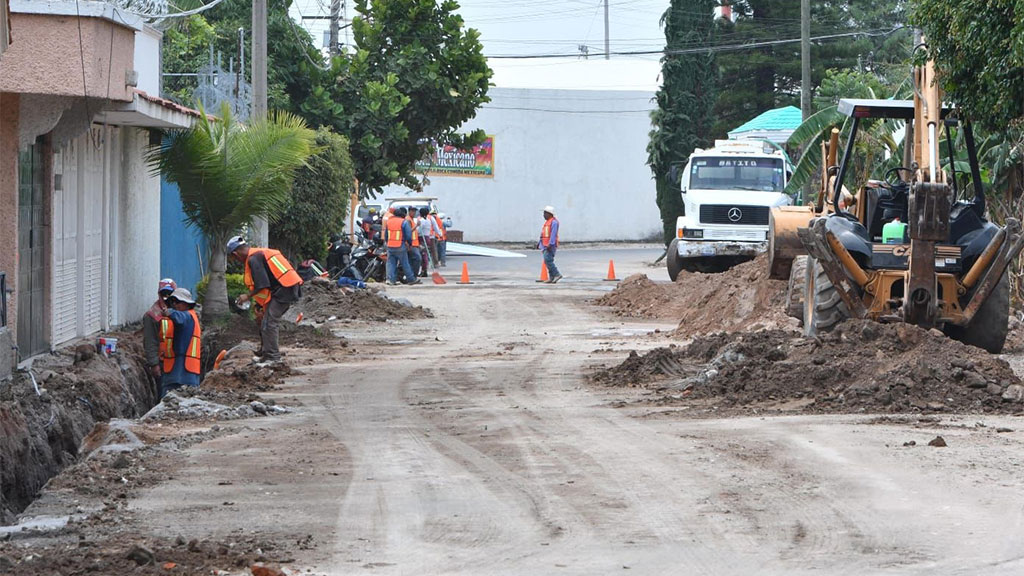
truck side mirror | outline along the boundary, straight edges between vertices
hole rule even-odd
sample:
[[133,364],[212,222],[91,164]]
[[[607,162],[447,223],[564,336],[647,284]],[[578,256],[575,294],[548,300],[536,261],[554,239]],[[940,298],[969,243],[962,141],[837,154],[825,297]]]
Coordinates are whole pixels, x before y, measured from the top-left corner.
[[678,164],[674,164],[670,166],[669,172],[667,176],[667,183],[674,186],[679,184],[680,180],[680,172]]

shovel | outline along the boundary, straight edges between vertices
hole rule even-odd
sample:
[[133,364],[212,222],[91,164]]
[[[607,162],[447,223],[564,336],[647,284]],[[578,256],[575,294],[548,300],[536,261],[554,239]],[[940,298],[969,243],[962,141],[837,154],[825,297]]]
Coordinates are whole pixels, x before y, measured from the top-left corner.
[[435,284],[442,285],[447,283],[445,279],[441,275],[436,269],[431,275],[432,279]]

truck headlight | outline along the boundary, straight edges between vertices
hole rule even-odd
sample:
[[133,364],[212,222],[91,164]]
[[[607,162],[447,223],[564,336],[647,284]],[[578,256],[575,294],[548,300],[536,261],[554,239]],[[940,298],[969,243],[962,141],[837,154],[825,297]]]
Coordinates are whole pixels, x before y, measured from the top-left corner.
[[693,229],[683,228],[682,231],[682,238],[703,239],[703,229]]

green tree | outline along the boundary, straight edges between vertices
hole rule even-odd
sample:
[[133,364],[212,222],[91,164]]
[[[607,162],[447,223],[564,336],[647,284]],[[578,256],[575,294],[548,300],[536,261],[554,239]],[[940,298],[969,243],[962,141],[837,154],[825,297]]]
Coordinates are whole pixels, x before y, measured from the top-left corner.
[[[234,57],[236,69],[239,64],[238,29],[243,27],[246,32],[245,53],[246,67],[241,72],[246,81],[251,81],[251,0],[225,0],[220,4],[205,12],[185,18],[183,22],[165,32],[163,52],[163,72],[193,74],[209,61],[209,45],[224,58],[226,67],[228,58]],[[292,21],[288,13],[292,0],[268,0],[268,85],[268,109],[283,110],[304,116],[301,106],[324,80],[319,68],[324,65],[321,54],[306,31]],[[164,86],[165,96],[190,106],[194,105],[192,94],[196,87],[196,78],[187,76],[166,76]]]
[[[663,222],[664,240],[667,245],[675,236],[675,220],[683,214],[684,208],[678,182],[668,182],[672,165],[682,166],[695,148],[705,146],[711,141],[712,125],[712,110],[715,99],[715,59],[710,53],[688,53],[674,55],[668,54],[662,58],[662,84],[655,96],[657,107],[651,114],[652,129],[648,146],[648,162],[656,183],[656,198]],[[661,18],[668,47],[688,45],[708,45],[714,27],[713,10],[717,3],[713,0],[674,0]]]
[[1008,127],[1021,128],[1024,121],[1024,2],[1005,0],[917,0],[912,4],[911,21],[921,29],[928,45],[927,56],[933,59],[948,98],[955,102],[969,118],[983,128],[993,132],[1005,132]]
[[[483,54],[477,30],[466,27],[454,0],[375,0],[356,0],[358,15],[352,22],[356,51],[331,63],[337,79],[324,88],[333,92],[330,99],[318,98],[320,103],[331,102],[341,106],[328,115],[336,131],[347,135],[362,197],[374,196],[386,185],[396,183],[419,190],[423,184],[414,172],[414,162],[423,158],[434,142],[468,148],[483,141],[485,133],[479,129],[465,136],[455,132],[464,122],[474,117],[478,106],[489,101],[487,91],[492,73]],[[324,107],[310,104],[304,111],[314,115]]]
[[[883,34],[905,22],[904,0],[880,0],[876,2],[856,2],[852,0],[839,0],[832,2],[812,2],[811,35],[820,36],[861,31],[880,34],[876,36],[847,37],[813,42],[811,47],[812,87],[820,85],[829,69],[859,70],[883,77],[893,74],[905,76],[907,69],[905,65],[911,43],[909,30]],[[720,72],[719,95],[715,105],[715,137],[725,138],[727,132],[767,110],[788,105],[798,106],[801,85],[800,44],[793,43],[771,44],[748,49],[722,52],[718,58]],[[738,0],[732,4],[737,15],[736,22],[720,22],[714,44],[766,43],[800,37],[800,3],[794,0]]]
[[279,219],[269,227],[271,244],[281,250],[294,263],[309,257],[323,260],[329,234],[340,232],[343,228],[353,184],[354,173],[347,139],[323,127],[316,131],[316,144],[321,151],[309,159],[308,165],[300,168],[296,173],[291,196]]
[[315,151],[315,133],[306,127],[303,120],[286,112],[271,113],[267,120],[257,120],[243,126],[234,120],[228,107],[223,105],[219,120],[211,120],[203,113],[194,128],[166,132],[160,143],[149,150],[148,161],[152,170],[178,185],[187,222],[204,234],[210,245],[210,281],[204,307],[204,317],[216,317],[229,313],[225,280],[226,256],[224,248],[228,239],[257,216],[264,216],[273,221],[288,202],[294,174]]

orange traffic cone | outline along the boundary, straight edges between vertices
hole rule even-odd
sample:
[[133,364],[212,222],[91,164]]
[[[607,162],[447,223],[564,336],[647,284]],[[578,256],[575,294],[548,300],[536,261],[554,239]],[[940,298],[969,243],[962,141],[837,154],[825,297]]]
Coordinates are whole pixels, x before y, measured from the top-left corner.
[[615,272],[613,260],[609,260],[609,264],[607,276],[604,280],[607,281],[619,281],[616,277]]
[[549,275],[546,264],[542,261],[540,277],[536,282],[541,283],[545,283],[549,281]]
[[464,261],[462,265],[462,269],[461,278],[458,284],[471,284],[469,277],[468,268],[468,263]]

